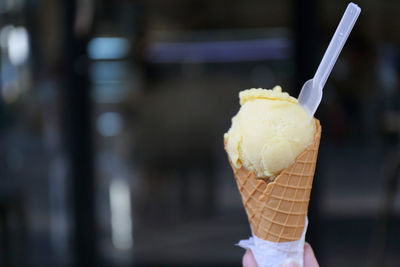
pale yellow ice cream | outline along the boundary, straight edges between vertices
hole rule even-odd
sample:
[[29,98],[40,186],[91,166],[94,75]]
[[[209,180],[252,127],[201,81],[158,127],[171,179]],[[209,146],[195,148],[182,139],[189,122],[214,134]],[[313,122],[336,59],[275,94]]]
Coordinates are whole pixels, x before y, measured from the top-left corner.
[[258,89],[251,89],[242,91],[239,95],[241,107],[237,115],[232,118],[232,126],[224,136],[227,146],[227,150],[230,158],[235,168],[239,168],[243,165],[247,169],[255,172],[258,177],[273,177],[279,174],[280,171],[290,166],[295,160],[298,155],[309,145],[313,142],[316,129],[314,120],[311,120],[306,112],[298,103],[297,99],[290,96],[286,93],[283,93],[280,86],[275,86],[272,90]]

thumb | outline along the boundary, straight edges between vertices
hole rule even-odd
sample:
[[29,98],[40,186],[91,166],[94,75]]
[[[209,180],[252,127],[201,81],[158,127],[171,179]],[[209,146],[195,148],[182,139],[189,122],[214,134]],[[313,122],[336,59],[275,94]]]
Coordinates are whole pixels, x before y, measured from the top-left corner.
[[289,259],[285,261],[281,266],[282,267],[300,267],[299,263],[298,262],[298,261],[291,259]]
[[314,254],[313,250],[310,245],[306,242],[304,246],[304,267],[319,267],[319,265]]
[[243,257],[242,261],[243,267],[256,267],[258,266],[254,257],[253,252],[252,254],[251,250],[247,250],[244,256]]

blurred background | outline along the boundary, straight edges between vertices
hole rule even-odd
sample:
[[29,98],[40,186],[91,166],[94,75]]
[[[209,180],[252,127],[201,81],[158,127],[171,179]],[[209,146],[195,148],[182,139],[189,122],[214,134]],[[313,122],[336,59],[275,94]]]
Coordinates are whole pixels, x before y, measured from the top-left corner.
[[[296,97],[303,83],[312,77],[348,2],[329,0],[294,1],[236,0],[207,1],[203,0],[80,0],[0,0],[0,266],[240,266],[244,251],[233,244],[250,235],[249,225],[223,147],[223,135],[230,126],[230,119],[239,110],[238,91],[254,87],[271,88],[277,84]],[[307,240],[311,243],[322,266],[398,266],[400,261],[400,196],[398,178],[400,163],[400,24],[398,18],[400,2],[360,0],[361,14],[325,87],[322,103],[316,115],[321,121],[323,133],[314,186],[311,197]]]

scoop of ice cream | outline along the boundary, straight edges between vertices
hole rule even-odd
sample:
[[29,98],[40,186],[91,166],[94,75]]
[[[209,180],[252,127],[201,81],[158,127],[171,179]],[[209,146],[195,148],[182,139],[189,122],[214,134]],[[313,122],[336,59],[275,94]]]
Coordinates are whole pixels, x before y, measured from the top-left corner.
[[258,89],[251,89],[242,91],[239,95],[241,107],[237,115],[232,118],[232,126],[224,136],[224,138],[227,143],[227,151],[232,162],[236,169],[243,166],[247,169],[253,171],[259,177],[273,177],[277,175],[284,169],[290,166],[304,149],[313,142],[316,129],[314,120],[310,120],[308,115],[304,109],[299,105],[297,99],[290,96],[286,93],[283,93],[280,86],[276,86],[272,90]]

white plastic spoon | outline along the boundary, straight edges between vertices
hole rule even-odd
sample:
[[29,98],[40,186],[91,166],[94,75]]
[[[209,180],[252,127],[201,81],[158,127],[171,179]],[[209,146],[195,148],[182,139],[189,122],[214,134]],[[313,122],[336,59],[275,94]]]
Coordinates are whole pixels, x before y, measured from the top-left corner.
[[322,98],[322,90],[341,51],[357,19],[361,11],[361,10],[355,3],[350,3],[347,7],[345,12],[335,32],[329,45],[317,70],[313,78],[307,81],[303,86],[298,99],[299,103],[307,112],[311,118],[312,118],[320,103]]

